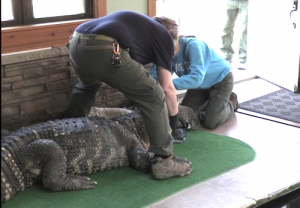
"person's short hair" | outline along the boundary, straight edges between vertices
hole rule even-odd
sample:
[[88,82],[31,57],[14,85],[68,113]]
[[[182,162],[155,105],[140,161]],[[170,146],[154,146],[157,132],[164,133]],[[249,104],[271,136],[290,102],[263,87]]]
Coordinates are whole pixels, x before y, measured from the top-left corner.
[[172,36],[173,40],[178,40],[178,35],[179,31],[178,29],[178,25],[175,20],[173,20],[169,18],[162,16],[160,17],[154,16],[153,19],[160,23],[167,29],[171,36]]

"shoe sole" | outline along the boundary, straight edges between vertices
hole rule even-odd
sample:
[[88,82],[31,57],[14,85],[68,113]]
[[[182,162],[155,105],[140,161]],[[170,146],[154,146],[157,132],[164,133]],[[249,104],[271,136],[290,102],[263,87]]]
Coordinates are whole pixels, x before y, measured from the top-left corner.
[[246,70],[246,68],[242,67],[237,67],[238,70]]

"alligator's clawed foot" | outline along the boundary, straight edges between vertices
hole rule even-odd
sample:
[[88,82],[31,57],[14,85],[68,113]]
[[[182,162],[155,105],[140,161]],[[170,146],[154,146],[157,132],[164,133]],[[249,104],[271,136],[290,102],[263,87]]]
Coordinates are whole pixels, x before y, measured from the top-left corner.
[[73,175],[67,175],[64,177],[62,177],[58,179],[51,180],[44,178],[43,181],[44,186],[48,189],[52,191],[68,191],[82,189],[91,189],[96,187],[93,185],[97,184],[97,182],[92,180],[89,178],[85,176]]
[[95,188],[95,186],[93,185],[97,184],[97,182],[92,180],[89,178],[85,176],[69,175],[69,184],[71,189],[69,190],[84,189],[88,189]]

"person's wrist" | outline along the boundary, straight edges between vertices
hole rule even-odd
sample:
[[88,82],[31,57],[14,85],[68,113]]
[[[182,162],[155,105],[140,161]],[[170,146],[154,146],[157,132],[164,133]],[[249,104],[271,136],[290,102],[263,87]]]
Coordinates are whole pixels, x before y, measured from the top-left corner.
[[172,130],[172,132],[177,128],[179,120],[179,113],[177,113],[177,114],[173,116],[169,116],[169,120],[170,126]]

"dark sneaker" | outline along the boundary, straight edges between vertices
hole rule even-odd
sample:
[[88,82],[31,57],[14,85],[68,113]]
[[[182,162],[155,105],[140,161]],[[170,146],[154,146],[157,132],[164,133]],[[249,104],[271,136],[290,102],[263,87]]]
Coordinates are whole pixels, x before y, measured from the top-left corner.
[[224,59],[231,64],[232,64],[232,59],[230,58],[226,58],[228,59]]
[[240,70],[246,70],[246,63],[244,62],[240,62],[237,68]]
[[237,95],[236,94],[232,92],[229,99],[230,99],[230,102],[231,100],[234,106],[234,112],[238,112],[237,111],[240,106],[240,105],[237,99]]
[[172,155],[165,159],[164,159],[160,157],[154,157],[152,163],[151,172],[151,176],[156,179],[167,179],[173,177],[182,177],[190,174],[193,170],[192,165],[189,161],[184,158],[178,157]]

